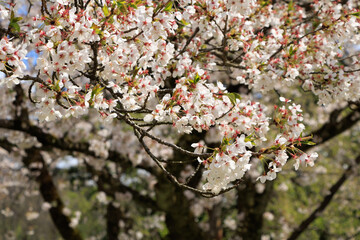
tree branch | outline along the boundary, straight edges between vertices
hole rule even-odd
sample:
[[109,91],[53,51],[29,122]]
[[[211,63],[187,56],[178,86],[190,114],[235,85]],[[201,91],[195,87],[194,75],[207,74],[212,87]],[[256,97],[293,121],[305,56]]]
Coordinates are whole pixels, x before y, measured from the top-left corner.
[[107,224],[107,239],[110,240],[117,240],[119,235],[120,231],[119,221],[123,218],[124,218],[123,213],[119,208],[114,206],[112,202],[109,202],[107,206],[106,218]]
[[[354,166],[350,165],[344,172],[343,174],[334,185],[330,188],[329,192],[330,193],[325,196],[323,200],[317,208],[311,213],[309,217],[304,220],[293,232],[288,239],[289,240],[294,240],[298,238],[307,228],[313,221],[321,215],[324,210],[329,204],[333,198],[336,193],[345,182],[351,175],[353,171]],[[360,163],[360,155],[355,159],[356,165]]]
[[[339,115],[338,110],[334,110],[338,113],[334,113],[330,114],[330,120],[317,130],[311,133],[310,135],[313,135],[313,141],[318,145],[323,143],[333,138],[354,126],[360,119],[360,111],[356,110],[352,112],[345,117],[338,121],[337,122],[335,117],[331,117],[331,115]],[[304,145],[298,148],[302,150],[303,151],[305,151],[313,147],[312,145]]]
[[49,210],[52,220],[61,235],[64,239],[75,240],[81,240],[82,238],[78,231],[70,226],[71,221],[70,218],[63,213],[64,205],[63,201],[62,201],[50,174],[46,166],[46,164],[41,154],[39,149],[35,148],[31,148],[26,150],[27,156],[22,159],[24,163],[28,169],[31,163],[42,163],[42,169],[35,169],[40,171],[40,175],[35,179],[39,184],[40,192],[45,202],[51,203],[51,207]]
[[115,199],[115,193],[118,192],[124,193],[128,192],[132,194],[133,199],[139,204],[147,208],[149,208],[155,211],[158,211],[159,209],[155,201],[151,198],[147,196],[141,194],[137,191],[121,183],[119,178],[115,178],[111,176],[109,172],[104,169],[102,171],[98,171],[90,165],[87,163],[85,163],[88,170],[92,175],[97,177],[97,184],[100,190],[104,192],[109,196]]
[[[38,141],[47,147],[53,147],[58,148],[62,150],[75,152],[79,152],[93,157],[97,157],[95,152],[89,150],[89,143],[85,142],[79,143],[75,142],[71,142],[71,141],[65,138],[58,138],[50,134],[43,131],[40,127],[29,125],[23,122],[18,122],[14,120],[0,119],[0,128],[2,128],[20,131],[28,134],[37,138]],[[110,149],[108,159],[112,160],[112,161],[120,163],[122,167],[130,167],[131,164],[129,159],[125,156],[121,154],[116,151],[111,151]],[[144,170],[148,170],[147,168]]]
[[188,38],[184,46],[180,51],[175,57],[175,59],[179,56],[185,52],[188,46],[199,31],[200,30],[198,26],[194,31],[192,35]]

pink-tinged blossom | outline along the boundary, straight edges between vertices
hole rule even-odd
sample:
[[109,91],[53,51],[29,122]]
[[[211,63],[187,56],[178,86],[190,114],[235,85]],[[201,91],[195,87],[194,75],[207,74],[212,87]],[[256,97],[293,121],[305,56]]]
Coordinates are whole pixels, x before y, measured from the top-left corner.
[[[180,1],[171,10],[160,7],[156,1],[143,1],[135,7],[128,6],[126,11],[121,11],[112,1],[104,3],[108,11],[90,1],[88,7],[80,11],[72,7],[69,0],[58,0],[49,4],[50,17],[44,18],[36,16],[27,27],[20,21],[21,31],[0,39],[0,71],[6,73],[0,84],[11,88],[27,74],[24,61],[30,49],[38,54],[34,72],[29,72],[34,83],[30,92],[34,100],[33,104],[37,109],[37,118],[41,121],[54,121],[68,117],[80,117],[93,111],[99,114],[103,123],[121,120],[139,132],[144,131],[165,137],[158,124],[165,125],[170,137],[172,133],[189,134],[199,132],[215,132],[213,142],[218,145],[212,149],[207,148],[203,142],[193,143],[194,154],[205,167],[205,189],[216,194],[243,177],[252,164],[251,157],[260,159],[266,170],[258,179],[262,182],[274,179],[291,157],[295,159],[295,169],[299,168],[301,162],[312,167],[318,155],[303,153],[295,147],[308,140],[303,138],[305,126],[301,106],[284,97],[279,97],[280,105],[270,109],[260,102],[267,102],[266,93],[275,89],[286,92],[289,87],[302,88],[316,95],[320,104],[329,104],[335,101],[356,102],[360,100],[360,79],[357,73],[360,63],[350,52],[358,53],[360,39],[358,35],[359,21],[350,6],[332,1],[315,1],[312,5],[317,13],[318,27],[302,21],[312,15],[299,5],[292,14],[291,23],[287,22],[289,9],[282,3],[263,5],[254,0],[205,1],[206,8],[188,0]],[[107,142],[93,139],[89,147],[98,157],[107,158],[110,146]],[[259,97],[231,92],[226,86],[245,85],[254,93],[261,93]],[[0,5],[0,19],[8,18],[10,11]],[[224,35],[224,28],[230,31]]]

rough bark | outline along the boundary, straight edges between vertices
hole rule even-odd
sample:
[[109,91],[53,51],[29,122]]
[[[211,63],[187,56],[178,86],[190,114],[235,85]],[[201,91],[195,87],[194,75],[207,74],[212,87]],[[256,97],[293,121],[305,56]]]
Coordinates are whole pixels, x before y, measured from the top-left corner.
[[158,182],[155,187],[157,204],[161,210],[165,211],[166,215],[166,224],[169,231],[167,238],[173,240],[184,240],[182,239],[190,240],[194,239],[195,240],[205,239],[195,220],[194,216],[190,210],[190,204],[187,198],[185,197],[182,189],[177,187],[169,180],[164,176],[158,179]]
[[238,212],[244,214],[243,220],[240,224],[238,231],[239,235],[244,239],[249,239],[256,240],[261,239],[263,222],[263,215],[269,202],[270,196],[273,190],[273,182],[267,182],[264,190],[262,193],[258,193],[255,186],[256,184],[249,178],[247,178],[242,186],[237,189],[238,193],[237,206]]
[[[166,217],[166,224],[169,231],[167,238],[173,240],[184,240],[182,239],[190,240],[192,239],[197,240],[206,239],[202,231],[198,225],[193,214],[190,209],[190,203],[184,194],[184,190],[176,186],[167,178],[165,174],[160,174],[157,180],[157,184],[155,185],[156,199],[157,204],[161,210],[165,211]],[[178,145],[184,149],[191,150],[190,144],[198,141],[203,138],[203,134],[196,135],[184,135],[178,140]],[[184,166],[176,164],[169,164],[167,168],[174,176],[178,176]],[[174,157],[170,160],[178,161],[187,159],[189,157],[178,153],[174,153]],[[196,181],[192,184],[196,185]]]
[[123,215],[120,209],[116,207],[111,203],[110,202],[107,206],[106,220],[107,222],[106,227],[107,225],[107,239],[110,240],[117,240],[120,232],[120,228],[119,223],[120,219],[122,219]]

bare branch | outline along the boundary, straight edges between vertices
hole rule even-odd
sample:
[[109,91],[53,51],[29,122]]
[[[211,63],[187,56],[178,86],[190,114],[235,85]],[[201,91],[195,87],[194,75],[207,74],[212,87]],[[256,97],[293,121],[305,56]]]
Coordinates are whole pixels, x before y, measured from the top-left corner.
[[200,30],[198,26],[194,31],[192,35],[188,38],[184,46],[180,51],[175,57],[175,59],[179,56],[185,52],[188,46],[199,31]]
[[164,140],[154,136],[143,129],[136,124],[129,120],[130,119],[125,118],[125,121],[140,133],[140,134],[150,138],[154,140],[163,145],[173,148],[173,149],[182,153],[188,155],[192,157],[208,157],[212,155],[211,153],[207,153],[199,154],[186,150],[174,144],[167,142]]
[[[340,188],[351,175],[352,175],[354,166],[353,165],[349,165],[349,167],[345,170],[343,174],[333,186],[329,189],[329,193],[325,196],[323,200],[317,208],[311,213],[309,217],[304,220],[292,233],[288,239],[289,240],[294,240],[298,238],[307,228],[316,218],[318,218],[329,204],[333,198]],[[355,160],[356,164],[360,164],[360,155]]]
[[[360,112],[358,108],[357,110],[353,111],[345,117],[338,121],[334,118],[332,118],[320,128],[309,135],[313,135],[313,141],[318,144],[321,144],[333,138],[354,126],[360,119]],[[314,146],[308,145],[304,145],[299,147],[302,151],[305,151],[309,149]]]
[[[97,157],[96,153],[89,150],[89,143],[85,142],[80,143],[72,142],[68,139],[64,138],[58,138],[50,134],[45,132],[40,128],[36,126],[33,126],[23,122],[18,122],[14,120],[0,119],[0,128],[2,128],[14,130],[21,131],[37,138],[38,141],[44,145],[44,147],[50,147],[50,148],[54,147],[62,150],[74,152],[79,152],[93,157]],[[119,163],[122,167],[127,168],[131,166],[131,161],[127,157],[116,151],[110,150],[108,159],[114,162]],[[150,173],[154,173],[150,168],[138,166],[138,167],[144,169]]]
[[211,198],[222,194],[231,190],[232,189],[236,188],[241,182],[240,180],[236,180],[233,184],[232,186],[223,189],[218,193],[216,194],[210,191],[199,190],[199,189],[186,185],[186,183],[181,183],[177,180],[175,176],[170,173],[161,163],[161,160],[153,154],[149,148],[145,143],[143,140],[144,135],[142,135],[136,130],[134,130],[135,134],[138,138],[143,147],[146,152],[155,162],[168,177],[171,181],[179,187],[192,191],[199,194],[204,197],[209,198]]

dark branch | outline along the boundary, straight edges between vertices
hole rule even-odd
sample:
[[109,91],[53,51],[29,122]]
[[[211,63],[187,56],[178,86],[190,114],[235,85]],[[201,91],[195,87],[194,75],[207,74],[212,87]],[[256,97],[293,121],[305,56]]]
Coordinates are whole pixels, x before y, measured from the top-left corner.
[[[336,119],[339,114],[339,110],[335,110],[330,116],[330,118],[328,122],[324,124],[321,128],[313,132],[312,133],[313,137],[313,141],[318,145],[323,143],[333,138],[354,126],[360,119],[360,111],[358,110],[352,112],[345,117],[338,121]],[[312,147],[311,145],[304,145],[300,147],[299,147],[302,151],[306,151]]]
[[[79,142],[73,142],[66,138],[58,138],[50,134],[45,132],[39,127],[31,125],[26,123],[13,120],[0,119],[0,128],[15,130],[23,132],[35,137],[36,137],[39,142],[43,144],[44,147],[51,148],[56,148],[67,151],[74,152],[79,152],[93,157],[97,157],[94,151],[89,150],[89,143],[85,142],[77,143]],[[120,164],[120,166],[126,169],[132,166],[131,161],[125,156],[118,152],[113,150],[109,150],[108,160]],[[150,173],[154,173],[151,168],[147,167],[138,166],[138,168],[142,168]]]
[[155,211],[159,210],[155,201],[151,198],[147,196],[141,194],[137,191],[132,188],[125,185],[121,183],[120,178],[116,178],[112,177],[110,173],[104,169],[101,170],[103,171],[98,171],[90,165],[86,163],[85,163],[88,171],[92,174],[92,175],[97,177],[97,184],[100,190],[104,192],[105,192],[105,194],[115,199],[115,193],[118,192],[124,193],[128,192],[132,194],[132,198],[140,205],[151,209]]
[[[321,215],[321,214],[329,204],[333,198],[336,193],[345,182],[351,175],[353,171],[354,166],[350,165],[344,172],[343,174],[334,185],[330,188],[329,192],[324,198],[320,205],[312,212],[310,216],[301,223],[293,232],[288,239],[289,240],[294,240],[298,238],[307,228],[315,219]],[[359,155],[356,159],[356,164],[360,164],[360,157]]]
[[30,149],[26,150],[27,156],[23,158],[24,164],[29,168],[31,163],[42,163],[42,169],[36,169],[40,171],[40,175],[35,179],[39,184],[40,192],[45,202],[51,203],[51,207],[49,210],[52,220],[57,228],[59,232],[64,239],[75,240],[81,240],[82,238],[78,231],[70,226],[71,221],[70,218],[63,213],[64,205],[63,201],[62,201],[50,174],[46,166],[46,163],[41,155],[40,150],[35,148]]
[[188,46],[199,31],[200,30],[198,26],[193,33],[187,40],[184,46],[181,50],[175,57],[176,58],[185,52]]

